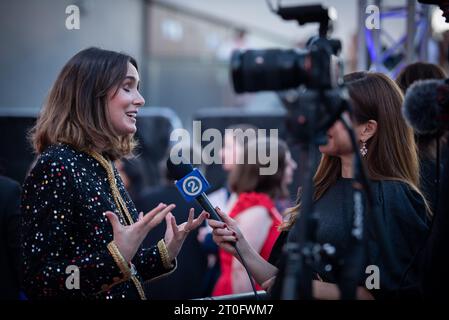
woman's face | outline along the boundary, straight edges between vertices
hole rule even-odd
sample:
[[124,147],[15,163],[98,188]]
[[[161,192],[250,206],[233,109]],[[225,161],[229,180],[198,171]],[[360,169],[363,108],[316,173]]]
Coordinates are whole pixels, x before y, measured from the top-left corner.
[[[319,147],[320,152],[327,155],[339,157],[351,155],[353,150],[350,137],[341,120],[337,120],[327,132],[327,136],[328,140],[327,144]],[[377,121],[371,119],[364,123],[360,124],[352,122],[352,125],[356,141],[359,143],[359,148],[362,144],[362,142],[366,142],[376,134],[378,126]],[[348,113],[342,113],[348,123],[351,123]]]
[[230,134],[225,134],[224,141],[224,145],[222,149],[221,148],[222,165],[223,169],[227,172],[230,172],[235,166],[237,162],[237,160],[240,155],[241,149],[242,149],[239,144],[236,140],[234,136]]
[[331,128],[328,129],[327,134],[327,144],[319,146],[319,149],[321,153],[332,156],[340,156],[352,153],[352,148],[350,138],[340,119],[333,124]]
[[288,150],[286,153],[286,159],[285,157],[286,164],[284,172],[283,180],[283,184],[286,186],[290,185],[292,183],[293,179],[293,174],[297,167],[297,163],[295,161],[291,156],[291,154]]
[[126,78],[119,87],[118,90],[112,89],[108,96],[108,111],[111,123],[114,129],[120,136],[124,136],[135,133],[137,129],[136,126],[136,117],[138,112],[138,108],[144,105],[145,101],[139,92],[138,89],[140,79],[137,69],[130,63],[128,63],[128,68]]
[[[320,152],[327,155],[340,157],[351,154],[353,149],[352,148],[350,137],[343,124],[340,119],[333,124],[333,125],[327,132],[327,137],[328,141],[326,145],[321,145],[319,148]],[[360,141],[364,139],[362,139],[362,132],[365,128],[365,125],[360,125],[354,124],[354,129],[356,141]]]

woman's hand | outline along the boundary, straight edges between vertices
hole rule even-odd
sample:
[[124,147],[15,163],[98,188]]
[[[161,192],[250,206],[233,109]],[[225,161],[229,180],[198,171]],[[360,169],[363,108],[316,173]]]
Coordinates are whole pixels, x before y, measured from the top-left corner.
[[213,240],[219,247],[235,256],[236,252],[235,247],[230,243],[237,243],[238,239],[244,240],[243,236],[237,225],[237,222],[224,213],[217,207],[216,210],[219,215],[222,218],[223,222],[209,219],[208,222],[209,226],[212,227]]
[[188,221],[183,223],[178,226],[175,218],[171,212],[165,216],[166,224],[166,230],[165,234],[164,239],[167,249],[169,256],[170,261],[172,261],[176,258],[180,251],[184,241],[189,233],[191,231],[201,225],[208,215],[210,214],[204,211],[197,217],[199,218],[194,219],[194,210],[195,209],[191,208],[189,214]]
[[105,214],[112,226],[113,230],[113,239],[119,251],[127,262],[130,262],[136,253],[140,245],[147,235],[149,231],[159,224],[176,206],[173,204],[168,205],[161,203],[156,207],[145,215],[141,211],[138,221],[128,226],[125,226],[121,224],[116,214],[108,210]]
[[275,283],[276,279],[276,276],[274,276],[270,278],[263,283],[262,283],[261,287],[267,292],[270,293],[272,288]]

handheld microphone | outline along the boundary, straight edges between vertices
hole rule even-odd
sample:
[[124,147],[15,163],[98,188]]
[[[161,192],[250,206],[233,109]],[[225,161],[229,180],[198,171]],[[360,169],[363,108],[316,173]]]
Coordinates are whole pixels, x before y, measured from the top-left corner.
[[417,81],[410,86],[406,93],[402,110],[405,118],[418,134],[422,135],[435,136],[441,135],[447,127],[449,123],[449,79],[443,80],[430,79]]
[[[210,186],[205,178],[199,170],[193,168],[191,164],[183,158],[180,164],[173,163],[169,156],[167,160],[167,168],[170,176],[177,180],[176,186],[184,198],[188,201],[195,199],[202,208],[209,213],[211,218],[215,220],[222,221],[222,220],[210,202],[205,192]],[[235,242],[229,243],[234,247],[247,274],[251,284],[256,301],[260,299],[255,287],[254,282],[250,273],[246,262],[244,258],[241,254]]]
[[194,169],[191,164],[183,160],[180,164],[174,164],[169,157],[167,160],[167,169],[172,177],[177,180],[176,186],[183,197],[189,202],[195,200],[203,209],[209,213],[212,219],[222,221],[222,220],[210,202],[205,192],[210,186],[205,178],[198,169]]

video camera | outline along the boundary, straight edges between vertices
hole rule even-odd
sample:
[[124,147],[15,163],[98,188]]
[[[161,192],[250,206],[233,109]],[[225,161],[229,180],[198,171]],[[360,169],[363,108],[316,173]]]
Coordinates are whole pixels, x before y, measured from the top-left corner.
[[329,39],[327,37],[330,22],[333,17],[333,10],[325,8],[320,5],[309,5],[307,6],[283,7],[273,11],[285,20],[295,20],[301,25],[314,22],[320,24],[319,36],[309,39],[306,50],[294,49],[279,49],[234,51],[231,58],[231,66],[232,80],[235,92],[239,93],[269,90],[275,91],[289,89],[304,85],[310,89],[330,89],[338,87],[342,82],[342,65],[337,57],[341,50],[341,44],[339,40]]
[[[320,144],[325,143],[327,130],[347,107],[347,93],[343,86],[343,63],[338,56],[341,50],[341,41],[328,38],[328,34],[332,20],[337,16],[332,7],[328,9],[320,5],[308,5],[307,6],[279,7],[271,10],[285,20],[295,20],[301,25],[308,23],[319,23],[319,35],[310,38],[305,49],[278,49],[234,51],[231,58],[230,68],[234,90],[238,93],[264,91],[276,91],[288,113],[286,119],[286,124],[289,134],[289,141],[294,144],[307,142],[313,139]],[[300,125],[296,119],[309,119]]]

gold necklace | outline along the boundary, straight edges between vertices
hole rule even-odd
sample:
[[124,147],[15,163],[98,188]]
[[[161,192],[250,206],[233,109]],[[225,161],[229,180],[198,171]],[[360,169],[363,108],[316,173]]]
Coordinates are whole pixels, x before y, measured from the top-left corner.
[[[118,209],[119,213],[124,221],[129,225],[133,224],[134,222],[122,197],[119,191],[116,181],[113,169],[112,162],[108,161],[101,155],[97,152],[91,151],[92,152],[87,152],[90,156],[99,162],[100,164],[106,171],[114,200]],[[132,272],[130,277],[134,284],[142,300],[147,300],[145,293],[141,284],[139,280],[136,276],[136,272]]]

